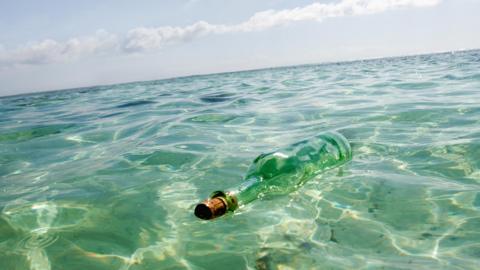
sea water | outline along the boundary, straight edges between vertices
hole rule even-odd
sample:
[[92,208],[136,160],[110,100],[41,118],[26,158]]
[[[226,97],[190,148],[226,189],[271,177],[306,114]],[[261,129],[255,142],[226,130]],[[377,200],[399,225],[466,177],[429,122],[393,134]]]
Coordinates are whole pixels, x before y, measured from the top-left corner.
[[[448,53],[257,70],[77,89],[0,98],[0,269],[64,270],[109,269],[478,269],[480,262],[480,50]],[[343,167],[321,174],[290,194],[257,200],[234,214],[212,221],[200,221],[192,215],[195,204],[215,190],[239,184],[249,165],[256,156],[329,130],[342,132],[353,145],[353,160]]]

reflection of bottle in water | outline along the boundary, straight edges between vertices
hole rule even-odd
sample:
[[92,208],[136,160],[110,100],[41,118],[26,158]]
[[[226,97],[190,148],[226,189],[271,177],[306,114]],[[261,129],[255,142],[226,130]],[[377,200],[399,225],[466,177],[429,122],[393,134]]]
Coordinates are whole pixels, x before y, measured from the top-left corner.
[[212,219],[222,215],[229,211],[234,211],[240,206],[250,202],[261,197],[274,194],[286,194],[296,189],[306,181],[324,170],[332,169],[345,163],[351,159],[352,155],[350,144],[345,137],[338,133],[334,132],[326,132],[307,140],[301,141],[279,150],[258,156],[248,170],[243,183],[237,187],[226,191],[217,191],[213,192],[209,199],[197,205],[195,209],[195,215],[200,218],[205,219]]

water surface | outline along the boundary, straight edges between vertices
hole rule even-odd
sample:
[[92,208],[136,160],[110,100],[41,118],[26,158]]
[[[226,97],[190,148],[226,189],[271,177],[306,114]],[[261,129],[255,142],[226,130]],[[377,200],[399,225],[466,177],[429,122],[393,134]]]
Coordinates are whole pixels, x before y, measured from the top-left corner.
[[[463,52],[281,68],[105,86],[0,98],[0,269],[64,270],[92,269],[476,269],[480,265],[480,51]],[[215,190],[239,184],[249,165],[257,155],[315,135],[326,130],[338,130],[347,136],[353,145],[354,159],[347,165],[318,176],[292,194],[255,201],[236,213],[214,221],[201,221],[192,216],[194,204]]]

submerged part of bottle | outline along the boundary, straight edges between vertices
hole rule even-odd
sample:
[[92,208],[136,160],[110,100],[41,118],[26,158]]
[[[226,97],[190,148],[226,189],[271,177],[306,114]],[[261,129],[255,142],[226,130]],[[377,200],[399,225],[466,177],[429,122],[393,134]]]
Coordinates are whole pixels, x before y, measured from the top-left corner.
[[312,138],[298,142],[282,149],[272,152],[259,155],[253,162],[244,178],[244,182],[237,187],[225,191],[216,191],[206,200],[195,207],[195,215],[202,219],[212,219],[222,215],[256,199],[268,195],[286,194],[293,191],[314,176],[326,170],[340,166],[352,159],[352,153],[350,145],[346,138],[337,132],[326,132]]

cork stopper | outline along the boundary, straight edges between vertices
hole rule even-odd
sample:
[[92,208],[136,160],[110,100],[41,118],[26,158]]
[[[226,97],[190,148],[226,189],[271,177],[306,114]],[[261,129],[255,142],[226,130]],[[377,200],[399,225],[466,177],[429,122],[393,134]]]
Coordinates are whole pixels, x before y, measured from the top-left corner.
[[227,211],[228,206],[227,203],[224,198],[220,197],[213,197],[215,198],[208,199],[198,204],[195,208],[194,214],[199,218],[206,220],[214,219],[215,218],[224,215]]

